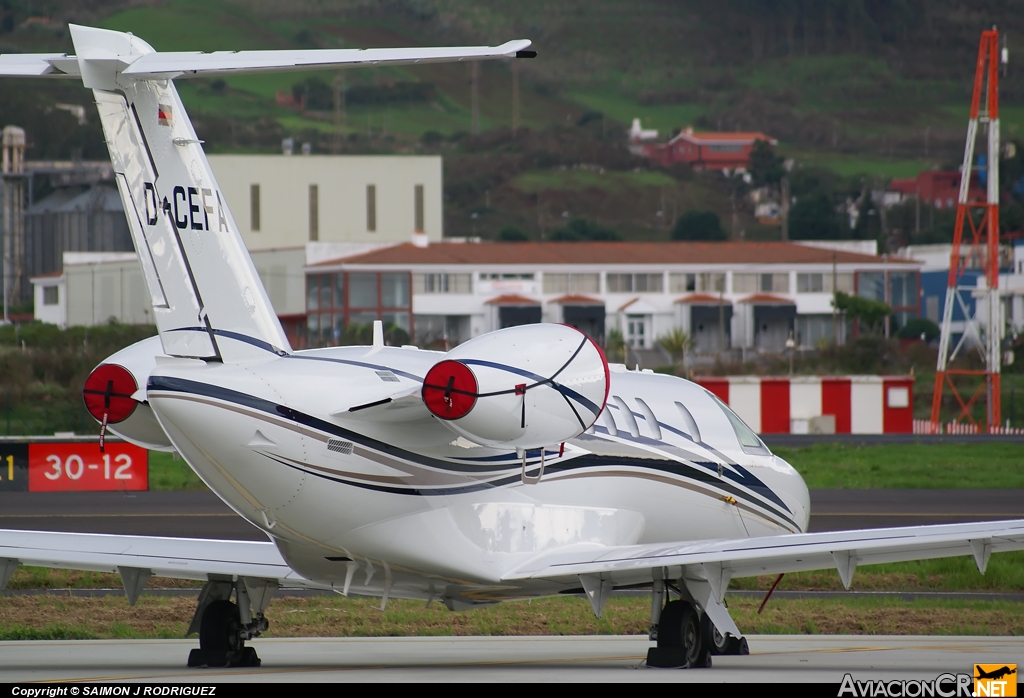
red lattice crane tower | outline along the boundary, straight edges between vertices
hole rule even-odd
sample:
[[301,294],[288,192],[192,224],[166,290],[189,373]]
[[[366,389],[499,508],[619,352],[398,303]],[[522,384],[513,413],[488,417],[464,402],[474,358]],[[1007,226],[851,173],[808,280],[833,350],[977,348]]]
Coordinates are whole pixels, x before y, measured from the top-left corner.
[[[1006,52],[999,49],[998,30],[994,27],[981,35],[960,185],[956,220],[942,324],[931,415],[931,429],[937,433],[940,429],[940,408],[944,391],[948,388],[957,401],[960,411],[954,422],[968,422],[982,432],[987,432],[1000,423],[1000,384],[1001,342],[1004,331],[998,287],[999,247],[999,163],[1000,135],[998,105],[998,72],[1000,63],[1006,61]],[[980,124],[987,125],[988,155],[986,163],[987,190],[984,202],[968,200],[973,170],[974,150]],[[977,348],[982,355],[985,369],[950,368],[949,364],[965,349]],[[966,286],[964,272],[970,260],[977,260],[984,268],[984,285]],[[964,329],[959,340],[951,350],[953,312],[958,305],[964,316]],[[977,384],[967,400],[953,380],[953,376],[968,376],[976,379]],[[971,412],[976,403],[984,397],[987,415],[983,425],[979,425]],[[979,210],[982,214],[976,224],[975,215]],[[970,235],[965,238],[965,221]]]

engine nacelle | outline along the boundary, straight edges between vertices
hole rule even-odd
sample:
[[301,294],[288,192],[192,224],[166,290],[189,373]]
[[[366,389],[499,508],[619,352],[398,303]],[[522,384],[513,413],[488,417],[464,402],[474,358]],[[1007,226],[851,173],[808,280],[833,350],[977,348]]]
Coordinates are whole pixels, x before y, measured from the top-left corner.
[[151,450],[170,451],[173,447],[145,399],[145,391],[151,371],[155,368],[156,356],[164,354],[159,337],[152,337],[136,343],[114,354],[94,369],[86,380],[83,391],[83,397],[87,410],[99,423],[106,421],[109,430],[132,443]]
[[426,374],[421,396],[428,409],[457,434],[479,445],[521,448],[535,448],[549,446],[574,438],[590,427],[604,408],[609,386],[608,364],[601,349],[579,330],[564,325],[536,324],[503,329],[473,339],[453,349]]

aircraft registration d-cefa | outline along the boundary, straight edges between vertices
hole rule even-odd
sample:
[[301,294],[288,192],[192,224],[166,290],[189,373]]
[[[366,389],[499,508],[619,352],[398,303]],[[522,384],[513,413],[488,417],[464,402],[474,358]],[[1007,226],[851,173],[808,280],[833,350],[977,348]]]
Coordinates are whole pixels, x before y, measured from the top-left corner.
[[818,533],[808,533],[810,498],[801,476],[709,391],[685,379],[610,366],[598,345],[573,327],[545,324],[512,327],[476,337],[446,353],[386,346],[377,322],[372,345],[294,351],[285,337],[172,80],[260,72],[533,57],[527,39],[486,47],[160,53],[132,34],[71,25],[75,54],[0,55],[0,76],[80,79],[94,93],[117,183],[152,303],[158,335],[118,352],[94,370],[85,384],[85,404],[104,428],[147,449],[177,452],[230,508],[267,533],[267,543],[0,530],[0,588],[20,564],[120,573],[132,604],[152,575],[205,581],[189,631],[199,635],[189,666],[259,665],[251,640],[269,627],[264,613],[277,589],[299,587],[366,596],[425,600],[459,610],[511,600],[566,594],[584,594],[598,617],[617,588],[652,589],[650,665],[709,667],[711,654],[746,654],[749,648],[722,600],[732,578],[835,567],[847,589],[858,565],[972,554],[982,573],[992,552],[1024,549],[1024,520]]

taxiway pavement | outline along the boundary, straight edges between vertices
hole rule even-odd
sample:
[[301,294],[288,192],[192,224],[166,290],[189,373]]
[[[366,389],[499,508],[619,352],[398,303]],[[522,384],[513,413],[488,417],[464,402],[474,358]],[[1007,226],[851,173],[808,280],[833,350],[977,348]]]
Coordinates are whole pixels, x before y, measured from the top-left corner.
[[749,636],[750,656],[715,657],[713,668],[693,670],[649,669],[643,664],[650,641],[636,636],[591,636],[577,637],[333,638],[259,639],[252,642],[264,662],[259,669],[186,669],[185,660],[195,641],[131,640],[46,642],[5,642],[0,657],[0,682],[53,681],[124,681],[221,683],[226,682],[427,681],[720,682],[826,682],[838,686],[847,672],[856,680],[933,679],[944,673],[972,673],[974,663],[1024,663],[1024,638],[997,637],[787,636]]

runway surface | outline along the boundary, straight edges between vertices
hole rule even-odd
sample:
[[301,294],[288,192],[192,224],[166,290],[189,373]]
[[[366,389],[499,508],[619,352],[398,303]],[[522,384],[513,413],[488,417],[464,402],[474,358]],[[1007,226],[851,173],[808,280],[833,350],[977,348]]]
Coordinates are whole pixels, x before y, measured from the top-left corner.
[[971,674],[974,663],[1024,663],[1024,638],[985,637],[797,636],[749,636],[751,656],[715,657],[713,668],[686,670],[649,669],[643,664],[650,643],[645,637],[627,636],[570,637],[347,638],[259,639],[252,643],[264,662],[259,669],[186,669],[184,660],[196,641],[130,640],[47,642],[5,642],[0,657],[0,682],[51,681],[239,682],[360,681],[449,681],[696,682],[826,682],[838,686],[847,672],[856,680],[933,679],[944,672]]
[[[141,492],[128,494],[99,492],[95,493],[0,493],[0,528],[252,540],[266,540],[263,533],[238,516],[211,492]],[[815,490],[811,492],[812,504],[811,531],[821,531],[1024,518],[1024,499],[1017,490]]]

